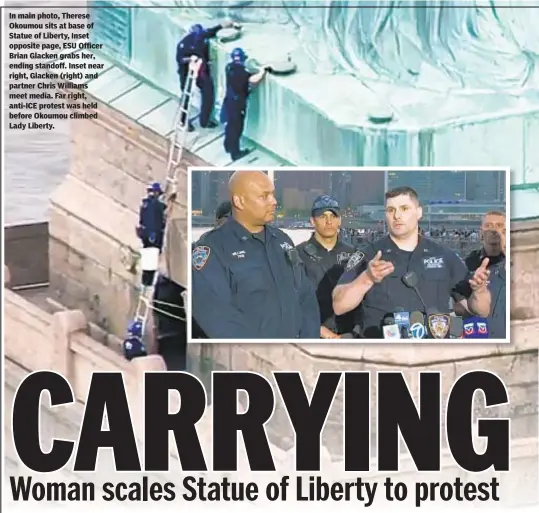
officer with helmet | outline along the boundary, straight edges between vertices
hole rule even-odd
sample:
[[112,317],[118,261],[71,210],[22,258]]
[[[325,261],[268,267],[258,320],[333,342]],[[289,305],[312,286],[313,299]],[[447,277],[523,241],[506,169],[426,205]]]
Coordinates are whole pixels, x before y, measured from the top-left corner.
[[[210,118],[214,104],[215,98],[213,81],[211,75],[209,49],[209,40],[215,37],[219,30],[233,26],[234,24],[228,20],[218,25],[207,29],[199,24],[194,24],[189,31],[179,42],[177,46],[176,53],[177,70],[180,80],[181,90],[183,91],[185,86],[188,74],[190,62],[193,56],[202,60],[202,65],[198,73],[196,84],[201,93],[202,99],[200,114],[199,119],[201,127],[206,128],[213,128],[217,126]],[[194,131],[194,126],[189,122],[189,131]],[[181,121],[183,125],[186,121],[184,115]],[[184,108],[188,105],[184,104]]]
[[123,341],[122,347],[125,358],[130,361],[135,358],[141,357],[147,355],[147,350],[143,341],[142,324],[141,320],[132,320],[129,324],[126,336]]
[[271,71],[269,67],[263,67],[258,73],[252,73],[247,70],[245,65],[247,58],[246,53],[240,48],[235,48],[231,53],[231,60],[226,67],[226,90],[221,112],[221,122],[225,123],[225,129],[224,146],[225,150],[231,157],[234,162],[249,154],[249,150],[245,149],[240,149],[240,140],[244,127],[247,105],[247,101],[251,88],[261,82],[267,71]]

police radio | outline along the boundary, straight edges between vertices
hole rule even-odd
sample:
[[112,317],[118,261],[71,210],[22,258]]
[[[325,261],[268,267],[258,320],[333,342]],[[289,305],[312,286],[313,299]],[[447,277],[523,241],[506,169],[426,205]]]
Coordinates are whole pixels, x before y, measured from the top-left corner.
[[293,271],[296,290],[298,290],[301,285],[301,271],[300,267],[303,263],[296,248],[294,247],[289,247],[285,249],[285,255],[286,259],[291,266]]
[[413,289],[417,295],[425,311],[427,311],[427,307],[419,291],[418,286],[419,280],[417,275],[414,271],[410,271],[401,278],[403,283],[409,288]]

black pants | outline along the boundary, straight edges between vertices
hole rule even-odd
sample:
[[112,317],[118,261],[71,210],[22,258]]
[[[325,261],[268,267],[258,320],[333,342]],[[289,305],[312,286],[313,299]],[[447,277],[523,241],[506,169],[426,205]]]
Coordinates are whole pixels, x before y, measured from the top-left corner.
[[[210,120],[215,101],[215,95],[212,77],[207,73],[196,79],[196,85],[200,90],[202,99],[199,120],[201,127],[206,127]],[[180,84],[182,92],[183,92],[187,78],[187,74],[180,74]],[[188,102],[188,98],[186,97],[183,101],[183,108],[187,110]],[[182,114],[181,123],[186,124],[185,114]]]
[[154,298],[154,316],[157,335],[157,340],[158,354],[162,356],[169,371],[180,371],[185,370],[186,366],[187,350],[187,325],[185,321],[185,311],[182,293],[185,289],[167,278],[163,277],[159,281],[156,288]]
[[230,154],[233,159],[240,154],[240,140],[244,130],[245,120],[245,109],[240,109],[233,107],[229,107],[226,118],[227,120],[225,128],[224,147],[226,152]]

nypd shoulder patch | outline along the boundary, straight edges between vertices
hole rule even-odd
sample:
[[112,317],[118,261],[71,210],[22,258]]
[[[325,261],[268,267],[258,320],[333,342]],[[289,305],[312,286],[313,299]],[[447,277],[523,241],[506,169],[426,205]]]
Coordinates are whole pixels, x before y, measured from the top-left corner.
[[365,256],[365,254],[359,251],[358,251],[353,254],[352,254],[348,260],[345,270],[345,272],[347,272],[351,271],[359,265],[363,260]]
[[208,260],[210,255],[211,251],[210,247],[206,246],[198,246],[193,249],[192,256],[192,265],[195,270],[200,271],[204,267]]

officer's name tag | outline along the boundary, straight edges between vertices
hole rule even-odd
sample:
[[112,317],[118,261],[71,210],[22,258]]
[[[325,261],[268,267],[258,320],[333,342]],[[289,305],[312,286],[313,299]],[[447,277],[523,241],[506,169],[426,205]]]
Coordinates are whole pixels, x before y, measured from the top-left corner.
[[425,269],[443,269],[445,266],[444,258],[442,257],[431,257],[427,258],[424,258],[423,261]]

